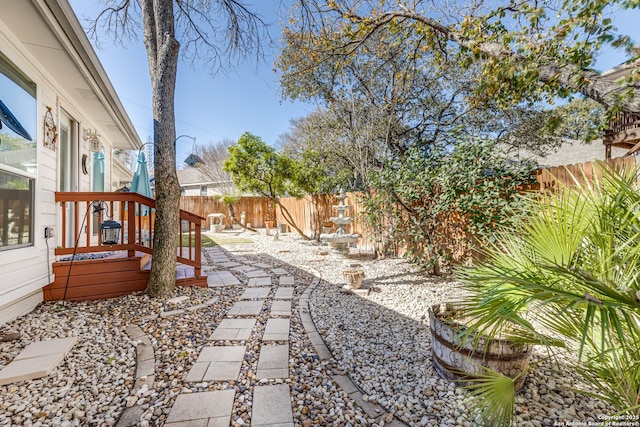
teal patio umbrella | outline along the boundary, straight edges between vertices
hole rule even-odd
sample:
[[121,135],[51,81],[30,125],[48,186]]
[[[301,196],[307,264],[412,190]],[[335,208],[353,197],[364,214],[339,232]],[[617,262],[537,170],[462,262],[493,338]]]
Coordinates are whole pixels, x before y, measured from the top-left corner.
[[[130,191],[135,192],[144,196],[151,198],[152,196],[149,177],[147,166],[146,157],[144,152],[140,151],[138,157],[137,167],[135,172],[133,178]],[[141,215],[148,215],[148,209],[146,207],[142,209]]]

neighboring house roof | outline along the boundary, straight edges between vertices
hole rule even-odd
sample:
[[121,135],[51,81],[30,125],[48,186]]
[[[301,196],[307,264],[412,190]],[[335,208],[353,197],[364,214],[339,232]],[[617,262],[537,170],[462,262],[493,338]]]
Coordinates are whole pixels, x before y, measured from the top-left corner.
[[622,77],[628,76],[634,68],[640,68],[640,60],[636,60],[634,61],[629,61],[614,67],[601,73],[601,76],[605,77],[609,80],[616,80]]
[[[536,161],[541,167],[551,167],[588,162],[605,159],[605,146],[600,139],[585,143],[581,141],[567,139],[558,149],[545,156],[541,156],[531,153],[524,149],[520,149],[518,153],[518,157],[524,159],[530,159]],[[612,158],[621,157],[628,151],[622,148],[612,147]]]
[[200,170],[199,168],[189,167],[177,171],[179,182],[181,186],[200,185],[211,185],[230,184],[231,180],[214,181]]
[[20,41],[32,59],[66,90],[66,96],[75,100],[77,105],[82,105],[87,117],[91,117],[97,128],[99,134],[109,139],[115,148],[128,149],[137,149],[142,143],[80,23],[67,0],[21,0],[2,3],[2,23],[21,23],[17,25],[11,25],[11,31]]
[[113,172],[112,170],[113,178],[114,183],[115,181],[115,186],[119,186],[122,183],[130,183],[133,178],[133,172],[120,162],[118,158],[114,156],[112,160],[113,162]]

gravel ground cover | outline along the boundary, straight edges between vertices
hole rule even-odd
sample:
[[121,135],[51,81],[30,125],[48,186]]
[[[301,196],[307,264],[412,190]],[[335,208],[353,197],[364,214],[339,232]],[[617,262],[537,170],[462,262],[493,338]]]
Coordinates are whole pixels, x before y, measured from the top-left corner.
[[[78,337],[78,341],[64,360],[49,376],[40,379],[0,386],[0,425],[25,426],[115,425],[125,407],[138,403],[144,407],[155,425],[161,424],[181,386],[182,375],[196,359],[216,323],[230,306],[240,289],[229,288],[207,289],[179,287],[175,296],[188,296],[190,305],[205,302],[213,296],[220,297],[216,303],[197,312],[190,312],[178,318],[158,318],[159,312],[180,308],[164,299],[152,299],[141,292],[124,297],[92,302],[42,303],[32,312],[0,327],[0,332],[19,332],[21,336],[18,340],[0,343],[0,368],[10,362],[24,347],[35,341],[72,336]],[[156,358],[155,387],[132,400],[129,395],[135,381],[135,349],[137,342],[131,340],[125,332],[125,327],[130,323],[139,325],[149,336],[154,347]]]
[[[277,240],[263,235],[253,238],[282,260],[299,267],[314,270],[324,281],[311,296],[311,310],[316,326],[336,359],[339,370],[348,374],[365,393],[368,400],[378,403],[410,426],[471,426],[476,424],[464,389],[439,377],[432,366],[428,309],[431,305],[452,300],[462,292],[457,283],[448,277],[435,278],[401,259],[375,260],[363,254],[354,253],[348,258],[333,253],[326,247],[313,242],[306,242],[291,234],[284,234]],[[577,374],[562,363],[569,356],[561,351],[551,359],[542,349],[536,348],[531,360],[533,367],[523,388],[517,397],[516,426],[549,426],[573,423],[598,425],[603,417],[612,415],[617,412],[598,399],[588,398],[571,390],[575,388],[585,389]],[[361,297],[344,292],[342,271],[353,263],[361,264],[366,276],[363,286],[372,290],[368,296]]]
[[[329,378],[329,374],[348,374],[366,395],[366,400],[378,403],[410,426],[471,426],[475,424],[463,389],[438,377],[431,364],[428,306],[448,300],[461,293],[456,283],[446,278],[432,278],[400,259],[374,260],[364,254],[356,254],[348,258],[329,252],[326,246],[302,240],[293,234],[285,234],[278,237],[242,233],[256,243],[226,246],[233,254],[292,270],[296,280],[294,302],[315,275],[324,279],[312,294],[310,304],[314,322],[335,357],[332,361],[319,361],[301,327],[295,304],[291,322],[290,351],[290,378],[268,382],[283,381],[291,385],[295,425],[333,425],[340,426],[375,425]],[[34,426],[83,425],[114,425],[127,406],[140,405],[144,410],[140,426],[163,425],[177,394],[219,389],[234,388],[237,392],[232,425],[250,425],[252,387],[261,381],[255,377],[261,333],[267,316],[260,316],[250,339],[238,382],[187,383],[184,379],[210,335],[245,288],[242,276],[243,285],[207,289],[178,288],[175,296],[186,295],[189,300],[176,305],[161,299],[151,299],[142,293],[104,301],[62,304],[53,302],[44,303],[31,313],[0,327],[0,332],[16,331],[22,335],[19,340],[0,343],[0,368],[9,362],[28,344],[37,340],[77,336],[78,342],[59,367],[49,377],[0,387],[0,425]],[[575,394],[570,388],[581,386],[575,374],[562,366],[550,363],[543,352],[535,351],[532,361],[537,362],[518,397],[517,426],[550,426],[562,422],[598,422],[598,415],[611,415],[615,412],[601,402]],[[138,325],[151,338],[156,358],[154,386],[134,399],[130,396],[135,374],[135,343],[123,332],[128,324]],[[342,270],[353,262],[361,264],[366,276],[364,285],[373,289],[369,296],[361,297],[343,292]],[[214,304],[200,310],[163,318],[158,313],[204,302],[213,297],[219,298]],[[225,270],[211,262],[204,269]]]

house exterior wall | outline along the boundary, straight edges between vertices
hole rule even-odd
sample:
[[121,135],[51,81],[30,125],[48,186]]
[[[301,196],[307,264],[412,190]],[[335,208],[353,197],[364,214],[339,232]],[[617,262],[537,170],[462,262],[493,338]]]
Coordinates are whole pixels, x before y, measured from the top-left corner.
[[219,186],[212,184],[203,185],[202,185],[206,187],[206,194],[202,194],[201,185],[181,185],[182,191],[182,196],[211,196],[222,195],[223,192]]
[[[26,247],[0,247],[0,325],[33,309],[42,299],[42,288],[55,280],[51,271],[51,264],[55,259],[54,251],[60,240],[61,225],[55,200],[55,193],[58,189],[59,151],[44,146],[44,116],[50,106],[58,131],[63,111],[77,123],[75,139],[78,144],[77,155],[69,161],[76,163],[78,179],[73,184],[73,191],[92,191],[92,157],[88,143],[83,137],[85,129],[99,129],[100,122],[84,113],[89,109],[84,106],[72,88],[65,87],[58,82],[20,40],[15,34],[14,26],[25,26],[26,22],[3,21],[0,14],[0,52],[36,84],[36,115],[37,119],[35,135],[31,135],[36,142],[37,171],[25,176],[34,180],[34,202],[30,214],[33,219],[33,245]],[[105,191],[112,191],[112,161],[111,156],[113,141],[103,137],[101,141],[104,147],[105,161],[104,175]],[[54,236],[45,240],[44,234],[45,227],[52,227]],[[87,156],[87,174],[83,173],[81,162],[83,154]],[[0,170],[9,173],[13,173],[10,167],[0,164]],[[87,99],[87,104],[97,101],[94,99]],[[66,59],[61,54],[61,61]]]

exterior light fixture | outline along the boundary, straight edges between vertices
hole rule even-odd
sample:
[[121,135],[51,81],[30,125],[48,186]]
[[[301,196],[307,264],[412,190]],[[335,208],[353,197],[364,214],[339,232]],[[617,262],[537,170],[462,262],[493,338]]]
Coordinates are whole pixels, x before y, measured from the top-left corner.
[[122,227],[120,223],[116,221],[112,220],[106,220],[100,224],[101,236],[101,243],[104,245],[112,245],[120,243],[120,235]]
[[83,139],[89,142],[89,150],[92,152],[102,152],[102,143],[100,142],[99,135],[96,128],[95,130],[88,129],[84,129],[84,134]]

